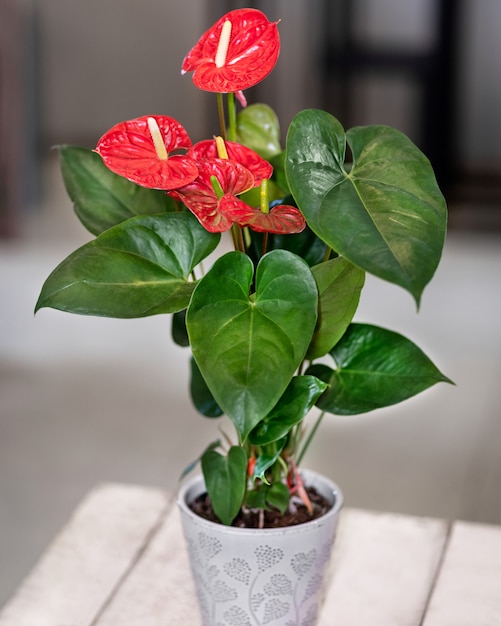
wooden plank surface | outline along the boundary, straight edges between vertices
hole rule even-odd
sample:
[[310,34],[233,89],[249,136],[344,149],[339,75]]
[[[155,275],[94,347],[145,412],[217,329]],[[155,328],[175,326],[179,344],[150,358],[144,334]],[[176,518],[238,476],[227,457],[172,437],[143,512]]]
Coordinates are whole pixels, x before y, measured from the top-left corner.
[[[0,626],[197,626],[201,624],[175,499],[155,489],[106,484],[91,492],[22,586],[0,615]],[[345,509],[341,516],[324,604],[318,626],[492,626],[501,623],[501,528],[456,522],[448,540],[449,525],[441,520]],[[422,622],[428,605],[428,617]]]
[[332,562],[332,574],[318,626],[420,626],[440,561],[448,531],[447,523],[440,520],[353,510],[342,511]]
[[501,527],[462,522],[455,522],[453,527],[448,548],[437,584],[431,600],[424,626],[496,626],[501,624]]
[[202,626],[182,531],[180,517],[177,507],[173,507],[160,530],[153,538],[147,550],[95,626]]
[[134,565],[169,504],[166,495],[157,490],[115,485],[104,485],[95,489],[82,503],[66,526],[0,615],[0,626],[89,626],[109,600],[120,581]]

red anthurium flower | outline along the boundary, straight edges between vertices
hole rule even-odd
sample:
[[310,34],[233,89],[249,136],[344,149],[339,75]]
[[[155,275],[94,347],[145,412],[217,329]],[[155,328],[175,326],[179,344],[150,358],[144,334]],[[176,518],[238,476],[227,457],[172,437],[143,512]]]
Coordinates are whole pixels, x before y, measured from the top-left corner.
[[259,232],[266,232],[278,234],[289,234],[298,233],[305,229],[306,223],[302,213],[295,207],[287,205],[279,205],[274,207],[267,213],[262,212],[259,208],[251,207],[241,200],[237,198],[223,197],[220,203],[219,209],[222,214],[230,220],[242,226],[248,226],[253,230]]
[[193,158],[179,154],[170,155],[172,151],[191,148],[191,141],[184,127],[174,119],[166,116],[145,116],[119,123],[101,137],[95,150],[101,156],[106,166],[112,171],[142,186],[155,189],[170,190],[184,185],[194,180],[198,175],[198,168]]
[[224,232],[231,228],[233,221],[220,211],[220,204],[225,198],[238,200],[235,196],[252,188],[254,183],[252,173],[237,162],[224,159],[215,158],[198,161],[199,175],[196,180],[176,190],[169,192],[170,196],[182,202],[193,212],[205,229],[211,232]]
[[[224,146],[226,150],[226,155],[228,159],[239,163],[249,170],[252,174],[254,178],[254,187],[260,186],[263,179],[270,179],[273,172],[273,168],[271,164],[250,148],[236,142],[224,141]],[[197,143],[189,150],[188,155],[197,160],[204,159],[221,158],[218,148],[216,140],[205,140]]]
[[194,70],[193,81],[198,88],[206,91],[224,93],[241,91],[257,84],[271,72],[278,58],[280,47],[280,42],[277,23],[269,22],[266,16],[259,10],[246,8],[231,11],[218,20],[200,39],[187,55],[182,63],[182,74]]

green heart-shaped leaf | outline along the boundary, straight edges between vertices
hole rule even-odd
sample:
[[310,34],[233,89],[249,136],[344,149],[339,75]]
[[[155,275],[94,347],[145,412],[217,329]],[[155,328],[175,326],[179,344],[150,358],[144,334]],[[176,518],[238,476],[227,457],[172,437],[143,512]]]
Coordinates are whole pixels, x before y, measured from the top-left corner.
[[290,498],[290,492],[288,486],[281,482],[273,482],[270,484],[262,483],[252,489],[247,491],[245,499],[245,506],[256,509],[259,508],[266,509],[271,507],[279,510],[283,515],[289,506]]
[[187,312],[187,327],[193,354],[203,376],[217,403],[230,418],[244,441],[250,431],[276,404],[303,358],[314,330],[317,314],[318,291],[311,271],[303,260],[288,251],[276,250],[264,256],[257,267],[255,279],[255,293],[250,293],[253,282],[253,264],[247,256],[238,252],[231,252],[218,259],[212,268],[196,287]]
[[330,352],[338,369],[333,370],[324,365],[316,365],[309,368],[308,373],[315,375],[329,383],[329,388],[320,398],[317,404],[321,409],[335,414],[344,415],[358,414],[398,403],[417,394],[439,382],[451,382],[414,343],[397,333],[376,326],[355,323],[350,325],[344,336]]
[[254,469],[253,478],[261,480],[269,485],[266,475],[267,470],[275,464],[279,457],[287,441],[287,436],[282,439],[276,442],[272,449],[265,451],[261,451],[257,457]]
[[144,188],[110,171],[104,164],[100,156],[92,150],[75,146],[59,146],[61,171],[67,192],[73,203],[75,212],[82,223],[92,234],[97,235],[114,226],[136,215],[153,215],[173,211],[175,207],[174,201],[162,191]]
[[211,501],[214,511],[221,522],[226,525],[230,525],[238,513],[245,495],[247,472],[247,455],[241,446],[231,446],[226,457],[212,449],[206,450],[201,459],[201,464],[208,495]]
[[278,509],[283,514],[285,513],[289,505],[290,497],[290,492],[288,487],[284,483],[278,482],[273,482],[266,491],[266,502],[268,505]]
[[163,215],[132,218],[108,230],[67,257],[49,276],[44,284],[35,309],[50,307],[74,313],[121,318],[133,318],[162,313],[172,313],[187,307],[195,284],[188,281],[193,268],[215,248],[220,239],[219,235],[208,233],[191,213],[168,213]]
[[[403,133],[385,126],[356,127],[345,133],[339,121],[324,111],[306,110],[298,114],[291,124],[287,138],[285,168],[290,190],[313,231],[338,253],[366,271],[403,287],[411,293],[418,304],[424,287],[432,277],[440,259],[446,231],[446,206],[428,159]],[[352,166],[345,165],[346,142],[350,145],[353,161]]]
[[312,271],[316,281],[319,292],[319,315],[317,325],[313,339],[308,349],[307,356],[311,361],[327,354],[330,350],[344,334],[354,315],[358,306],[360,295],[365,279],[365,272],[342,257],[338,257],[312,267]]
[[171,326],[171,336],[174,342],[181,347],[189,347],[189,341],[186,328],[186,324],[185,320],[186,316],[186,312],[184,308],[183,310],[177,312],[172,315]]
[[278,402],[272,410],[250,433],[249,440],[253,445],[264,445],[278,440],[287,435],[294,426],[300,423],[314,405],[319,396],[324,392],[327,386],[323,381],[313,376],[295,376]]
[[281,152],[279,121],[273,109],[267,105],[258,103],[248,106],[240,111],[237,117],[237,134],[236,141],[249,147],[266,159],[269,159]]
[[200,413],[206,417],[219,417],[224,414],[223,412],[215,400],[200,372],[195,360],[192,358],[190,359],[191,367],[190,394],[195,407]]

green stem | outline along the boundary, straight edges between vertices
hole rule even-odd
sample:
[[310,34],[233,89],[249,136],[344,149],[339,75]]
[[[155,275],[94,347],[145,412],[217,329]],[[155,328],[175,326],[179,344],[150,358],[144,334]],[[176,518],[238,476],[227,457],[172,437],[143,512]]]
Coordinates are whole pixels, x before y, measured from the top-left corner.
[[217,93],[217,104],[219,123],[221,135],[226,140],[226,127],[224,107],[223,98],[223,93]]
[[[261,183],[260,190],[260,208],[261,212],[266,214],[269,213],[269,192],[268,179],[263,179]],[[263,235],[262,247],[261,252],[262,257],[266,252],[267,247],[268,243],[268,233],[266,230]]]
[[227,94],[227,101],[229,124],[229,131],[228,135],[229,140],[235,142],[237,134],[236,131],[236,113],[235,98],[234,93],[231,92]]
[[249,232],[249,228],[247,227],[242,228],[243,232],[245,247],[246,249],[250,248],[250,247],[252,243],[251,236]]
[[245,253],[245,245],[242,230],[235,222],[231,229],[234,246],[235,250],[240,251]]
[[243,229],[240,227],[238,227],[239,243],[241,252],[245,253],[245,244],[243,234]]
[[236,251],[239,251],[238,242],[237,225],[233,224],[230,230],[234,249]]
[[280,455],[271,468],[271,484],[277,483],[281,481],[282,473],[282,465],[280,459]]
[[312,440],[325,415],[325,411],[322,411],[318,417],[304,444],[297,458],[296,464],[299,466],[300,465],[305,454]]
[[287,460],[281,456],[280,455],[278,459],[278,463],[280,466],[281,470],[281,474],[285,475],[286,478],[289,472],[289,466]]

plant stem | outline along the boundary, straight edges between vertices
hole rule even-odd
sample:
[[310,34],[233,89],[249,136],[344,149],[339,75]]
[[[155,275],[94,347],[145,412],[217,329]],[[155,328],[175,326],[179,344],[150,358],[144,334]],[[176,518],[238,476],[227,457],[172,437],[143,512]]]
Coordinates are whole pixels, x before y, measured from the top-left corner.
[[263,257],[267,250],[268,240],[268,232],[264,232],[263,235],[262,246],[261,253],[261,257],[262,255]]
[[219,123],[221,135],[226,140],[226,127],[224,107],[223,98],[223,93],[217,93],[217,104]]
[[326,411],[322,411],[318,417],[304,444],[297,458],[296,465],[300,465],[305,454],[319,426],[322,421]]
[[236,140],[236,113],[235,98],[234,93],[227,93],[227,101],[229,124],[229,140],[235,142]]
[[300,364],[298,368],[298,375],[302,375],[304,369],[306,365],[306,360],[303,360]]
[[243,230],[243,235],[246,249],[250,247],[252,243],[251,238],[248,227],[245,227],[241,230]]
[[231,228],[231,234],[234,250],[237,251],[239,250],[238,243],[237,229],[234,223]]
[[235,250],[240,251],[245,253],[245,245],[242,230],[235,222],[231,229],[233,240]]

